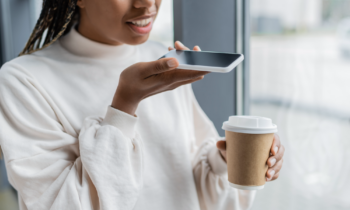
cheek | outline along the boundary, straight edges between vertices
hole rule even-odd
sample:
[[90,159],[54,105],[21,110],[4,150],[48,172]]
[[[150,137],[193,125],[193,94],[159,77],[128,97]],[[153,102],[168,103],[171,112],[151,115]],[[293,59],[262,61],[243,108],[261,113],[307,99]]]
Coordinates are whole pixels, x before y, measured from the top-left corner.
[[88,5],[87,5],[86,9],[91,22],[98,28],[101,30],[106,31],[110,31],[117,30],[124,25],[125,25],[125,20],[124,22],[123,18],[128,11],[130,6],[130,1],[108,0],[87,0],[92,3]]
[[158,10],[161,4],[162,0],[156,0],[155,3],[155,4],[157,8]]
[[159,13],[159,9],[161,5],[162,0],[156,0],[155,4],[157,12],[157,15]]

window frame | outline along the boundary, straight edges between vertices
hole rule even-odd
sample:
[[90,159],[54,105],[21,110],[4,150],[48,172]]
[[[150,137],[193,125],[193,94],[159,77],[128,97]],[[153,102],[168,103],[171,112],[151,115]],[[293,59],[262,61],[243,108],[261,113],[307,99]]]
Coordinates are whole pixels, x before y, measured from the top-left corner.
[[[174,38],[181,41],[188,46],[200,45],[203,50],[240,53],[244,54],[245,60],[231,73],[224,75],[230,79],[218,75],[210,74],[202,81],[194,83],[193,87],[196,97],[202,108],[213,122],[220,135],[225,135],[221,127],[223,121],[227,120],[230,115],[248,115],[250,106],[249,93],[250,32],[250,0],[219,0],[215,1],[205,0],[173,0],[174,28]],[[219,32],[212,30],[208,30],[209,35],[196,33],[192,28],[199,27],[200,23],[195,19],[200,16],[201,21],[208,23],[208,27],[216,28]],[[226,33],[225,27],[231,24],[233,32],[223,39],[219,33]],[[221,83],[234,83],[230,90],[225,90],[224,93],[220,87]],[[222,47],[211,46],[203,41],[201,43],[201,36],[207,37],[206,41],[216,43]],[[227,103],[232,103],[229,108],[216,106],[220,101]],[[224,7],[228,7],[232,14],[229,14]],[[230,49],[221,46],[227,43]],[[211,12],[207,14],[203,14],[203,10]],[[225,22],[224,17],[231,20]],[[223,94],[220,97],[216,95]]]

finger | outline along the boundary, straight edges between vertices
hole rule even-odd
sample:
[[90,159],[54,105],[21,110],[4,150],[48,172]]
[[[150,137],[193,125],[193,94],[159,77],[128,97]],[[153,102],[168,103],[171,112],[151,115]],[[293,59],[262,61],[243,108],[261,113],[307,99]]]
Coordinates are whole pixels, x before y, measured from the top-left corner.
[[275,166],[271,168],[269,168],[266,174],[266,177],[270,180],[275,174],[279,173],[280,169],[281,170],[283,163],[283,159],[281,160],[275,164]]
[[197,78],[205,75],[209,73],[207,72],[201,71],[187,70],[179,69],[175,69],[177,70],[166,72],[158,75],[162,78],[153,78],[156,79],[159,81],[162,81],[162,83],[158,83],[162,86],[167,85],[177,84],[176,83],[190,80],[195,79]]
[[277,179],[278,179],[280,173],[276,173],[278,174],[275,174],[271,180],[268,181],[273,181]]
[[192,49],[195,51],[201,51],[200,47],[198,46],[196,46]]
[[278,151],[278,153],[274,156],[269,157],[267,161],[267,165],[270,167],[272,167],[283,158],[285,149],[283,145],[282,145]]
[[180,86],[192,83],[200,80],[204,78],[204,76],[202,76],[189,80],[182,81],[175,83],[174,83],[164,88],[159,88],[159,86],[154,86],[152,90],[150,90],[150,94],[146,95],[143,99],[147,98],[154,95],[158,94],[162,92],[173,90]]
[[223,151],[226,151],[226,141],[218,141],[216,144],[217,148]]
[[277,154],[274,156],[269,157],[268,161],[267,159],[267,164],[269,167],[273,167],[274,166],[276,162],[278,162],[282,159],[284,155],[285,149],[283,145],[281,145],[280,149],[279,149]]
[[266,173],[266,181],[270,181],[272,178],[276,173],[274,170],[268,170]]
[[168,48],[169,51],[174,50],[174,48],[170,46]]
[[159,74],[164,72],[176,69],[179,65],[179,64],[176,58],[165,58],[151,62],[146,63],[146,62],[141,64],[145,64],[141,67],[141,71],[142,73],[144,78],[146,78],[155,74]]
[[185,80],[199,77],[203,77],[209,73],[211,72],[200,71],[188,70],[181,70],[183,69],[179,70],[185,72],[181,75],[179,75],[178,79],[181,80]]
[[181,43],[180,41],[176,41],[175,44],[175,49],[180,50],[189,50],[189,48],[188,48]]
[[169,87],[173,89],[184,83],[189,84],[186,82],[191,81],[198,81],[198,79],[203,79],[203,76],[207,74],[207,72],[201,71],[184,70],[180,69],[175,69],[175,70],[163,72],[161,73],[152,75],[148,77],[146,77],[148,83],[150,87],[154,89],[154,91],[150,91],[151,94],[155,91],[164,91]]
[[203,79],[204,77],[204,75],[191,79],[177,82],[169,86],[168,90],[173,90],[180,86],[189,84]]
[[281,145],[280,141],[280,137],[276,134],[275,133],[273,143],[271,147],[271,151],[272,155],[276,155]]

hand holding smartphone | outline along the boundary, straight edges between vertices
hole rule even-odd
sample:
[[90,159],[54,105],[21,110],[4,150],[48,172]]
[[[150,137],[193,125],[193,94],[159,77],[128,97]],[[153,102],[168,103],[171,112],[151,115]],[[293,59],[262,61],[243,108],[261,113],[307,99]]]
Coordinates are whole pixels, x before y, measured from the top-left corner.
[[236,67],[244,60],[244,56],[242,54],[226,53],[215,52],[201,51],[179,50],[171,50],[165,55],[160,58],[160,59],[164,58],[168,58],[172,57],[177,59],[179,63],[178,69],[205,71],[215,72],[222,73],[227,73],[231,71]]

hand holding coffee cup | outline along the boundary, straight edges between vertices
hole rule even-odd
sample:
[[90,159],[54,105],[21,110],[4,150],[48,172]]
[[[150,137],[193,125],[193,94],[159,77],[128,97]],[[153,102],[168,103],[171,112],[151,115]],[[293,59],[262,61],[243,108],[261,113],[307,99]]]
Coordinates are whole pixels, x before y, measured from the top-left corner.
[[279,177],[279,173],[282,167],[283,163],[283,158],[285,149],[283,145],[282,145],[280,141],[280,137],[276,134],[274,135],[274,139],[270,152],[270,156],[268,160],[267,159],[268,170],[266,174],[266,181],[271,181],[275,180]]
[[226,141],[218,141],[217,146],[228,165],[228,176],[230,185],[236,188],[249,190],[260,189],[264,188],[265,181],[270,181],[278,178],[279,172],[282,166],[282,159],[284,152],[284,148],[281,144],[278,136],[273,134],[277,131],[277,126],[272,124],[271,119],[261,117],[247,116],[232,116],[228,121],[224,123],[223,128],[226,132]]
[[[271,181],[276,180],[279,176],[279,171],[281,170],[283,162],[283,157],[285,149],[283,145],[282,145],[280,141],[280,137],[276,134],[274,136],[274,140],[270,150],[270,156],[268,160],[267,159],[268,170],[266,173],[266,181]],[[216,145],[225,161],[226,161],[226,141],[224,140],[219,140]]]

